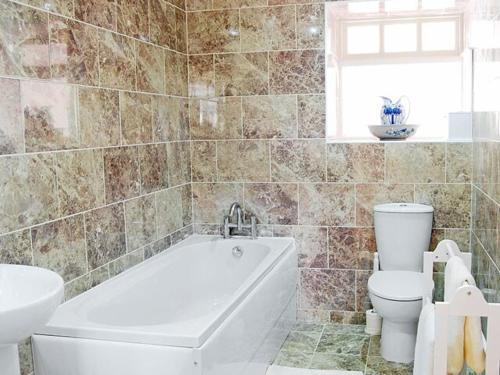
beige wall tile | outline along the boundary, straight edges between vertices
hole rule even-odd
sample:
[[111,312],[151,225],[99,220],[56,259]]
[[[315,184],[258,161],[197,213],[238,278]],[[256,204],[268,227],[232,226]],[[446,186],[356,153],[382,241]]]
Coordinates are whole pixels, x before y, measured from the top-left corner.
[[192,166],[192,176],[193,182],[217,182],[216,149],[216,143],[208,141],[193,141],[191,144]]
[[104,173],[105,177],[106,203],[118,202],[117,201],[138,196],[140,192],[140,179],[138,153],[137,147],[122,147],[118,148],[104,149]]
[[445,181],[445,143],[392,143],[386,145],[386,164],[387,182],[394,183],[436,183]]
[[14,75],[37,78],[50,78],[48,16],[48,14],[34,9],[19,5],[9,1],[4,1],[0,3],[0,51],[2,51],[0,58],[0,74],[7,75]]
[[5,235],[0,237],[0,263],[5,264],[9,264],[32,265],[33,261],[33,254],[31,246],[31,237],[30,230],[28,229]]
[[164,53],[161,48],[148,44],[135,41],[136,48],[137,78],[137,90],[140,91],[158,93],[164,93],[165,88],[164,79],[165,74]]
[[153,141],[158,142],[189,140],[190,137],[189,122],[189,109],[188,100],[183,98],[156,96],[152,97],[153,133]]
[[73,0],[75,9],[75,17],[80,20],[110,30],[116,30],[117,15],[116,4],[116,0]]
[[169,178],[169,186],[172,187],[191,182],[191,154],[189,142],[173,142],[167,144],[167,158]]
[[84,213],[88,261],[90,270],[95,269],[127,253],[126,242],[124,208],[122,203],[112,205]]
[[21,104],[20,81],[12,79],[2,79],[0,81],[0,113],[2,113],[2,119],[0,122],[0,132],[2,136],[0,139],[0,154],[9,154],[20,153],[24,151],[24,134],[23,123],[21,120]]
[[50,269],[60,274],[66,282],[86,273],[88,269],[86,255],[84,227],[83,214],[71,217],[35,227],[31,230],[32,236],[32,240],[34,265]]
[[224,98],[191,99],[190,112],[190,123],[191,139],[196,140],[225,139],[242,139],[241,98],[224,97]]
[[150,38],[152,42],[161,46],[170,48],[171,49],[175,49],[177,40],[176,33],[176,22],[175,7],[163,0],[149,0],[150,18]]
[[147,143],[152,142],[153,136],[151,104],[151,96],[138,93],[120,92],[120,111],[122,138],[122,145],[132,144]]
[[267,141],[220,141],[217,145],[217,157],[218,175],[219,181],[231,181],[262,182],[269,181],[269,146]]
[[451,183],[467,183],[471,181],[472,173],[472,143],[446,143],[446,182]]
[[189,85],[188,89],[190,97],[213,97],[215,94],[215,80],[214,59],[214,55],[209,54],[207,55],[197,55],[189,56]]
[[292,49],[296,47],[296,37],[295,32],[296,28],[295,19],[295,6],[287,6],[284,7],[244,8],[240,10],[241,40],[241,52],[247,52],[266,51],[273,50]]
[[233,202],[243,202],[243,188],[242,184],[236,183],[193,183],[193,211],[194,215],[193,220],[196,223],[222,223],[224,215],[227,215],[230,207]]
[[78,89],[78,97],[80,142],[82,147],[96,147],[115,146],[120,144],[120,130],[119,95],[118,91],[80,87]]
[[321,182],[326,181],[326,146],[324,140],[319,139],[317,140],[276,140],[271,142],[271,177],[273,181],[294,182]]
[[218,11],[210,11],[189,13],[187,19],[187,23],[189,39],[189,53],[194,54],[223,52],[238,52],[240,47],[238,10],[220,10]]
[[124,36],[108,32],[101,32],[99,38],[99,64],[100,86],[104,87],[129,90],[134,89],[136,85],[135,62],[135,49],[133,40]]
[[155,191],[168,187],[167,147],[163,144],[152,144],[138,147],[139,160],[141,177],[141,193],[143,194]]
[[155,195],[150,195],[130,200],[124,203],[127,245],[128,252],[132,251],[152,242],[156,239],[156,212]]
[[271,224],[294,225],[298,224],[298,188],[297,184],[273,184],[265,183],[261,184],[258,183],[254,184],[244,184],[244,206],[248,221],[251,214],[255,215],[258,223],[263,224]]
[[65,152],[56,154],[55,159],[55,167],[57,178],[57,186],[59,204],[61,214],[65,216],[94,208],[103,205],[105,201],[104,192],[104,171],[102,150],[97,149],[92,150],[86,150]]
[[358,183],[375,182],[383,182],[385,171],[385,153],[383,144],[369,143],[333,143],[327,145],[328,181],[335,182],[354,182]]
[[59,79],[71,83],[75,83],[89,85],[98,85],[99,80],[98,61],[98,51],[96,47],[98,44],[98,30],[95,28],[82,23],[55,16],[50,16],[49,24],[50,36],[50,59],[52,78]]
[[324,48],[324,4],[309,4],[305,5],[297,5],[297,40],[298,48]]
[[243,134],[245,138],[262,138],[266,139],[273,138],[292,138],[297,137],[296,96],[252,96],[242,98],[242,110]]
[[314,184],[308,183],[299,185],[299,224],[304,225],[329,226],[353,226],[355,221],[355,202],[354,185],[348,184],[328,184],[324,183]]
[[183,227],[183,210],[182,187],[177,187],[161,191],[156,194],[157,215],[158,235],[159,237],[163,237],[176,231]]
[[325,138],[326,118],[326,104],[324,95],[320,94],[321,95],[298,95],[298,134],[299,138]]
[[268,53],[243,53],[241,54],[223,54],[215,56],[215,73],[216,95],[223,96],[252,95],[264,95],[268,93],[268,83],[269,79],[268,70]]
[[148,0],[116,0],[117,8],[117,28],[118,32],[124,34],[144,40],[149,40],[148,19]]

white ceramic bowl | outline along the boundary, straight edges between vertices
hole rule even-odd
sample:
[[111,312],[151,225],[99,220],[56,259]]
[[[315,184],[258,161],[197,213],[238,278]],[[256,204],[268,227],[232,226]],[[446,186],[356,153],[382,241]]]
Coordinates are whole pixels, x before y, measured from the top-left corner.
[[417,129],[418,129],[418,125],[412,124],[407,124],[403,125],[368,125],[369,129],[372,134],[382,140],[391,139],[405,139],[415,134]]

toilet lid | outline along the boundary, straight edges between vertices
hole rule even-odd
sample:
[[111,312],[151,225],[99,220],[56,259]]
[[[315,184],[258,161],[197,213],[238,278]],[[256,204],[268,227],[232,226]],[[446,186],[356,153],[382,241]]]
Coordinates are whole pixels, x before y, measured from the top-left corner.
[[370,292],[381,298],[400,301],[412,301],[422,299],[425,283],[424,274],[422,273],[409,271],[377,271],[368,279],[368,288]]

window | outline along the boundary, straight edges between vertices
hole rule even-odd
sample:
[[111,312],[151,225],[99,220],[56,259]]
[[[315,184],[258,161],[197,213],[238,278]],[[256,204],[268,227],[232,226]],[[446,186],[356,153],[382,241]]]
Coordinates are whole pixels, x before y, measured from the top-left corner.
[[331,138],[372,138],[367,125],[380,123],[379,112],[383,101],[378,96],[385,96],[396,99],[404,95],[409,97],[411,103],[408,123],[420,124],[416,138],[443,138],[447,136],[448,122],[448,113],[467,110],[470,105],[470,74],[466,74],[470,56],[464,48],[463,28],[464,10],[456,7],[454,1],[438,0],[442,5],[437,12],[425,0],[387,0],[366,2],[327,2],[326,28],[327,32],[326,90],[327,94],[327,136]]

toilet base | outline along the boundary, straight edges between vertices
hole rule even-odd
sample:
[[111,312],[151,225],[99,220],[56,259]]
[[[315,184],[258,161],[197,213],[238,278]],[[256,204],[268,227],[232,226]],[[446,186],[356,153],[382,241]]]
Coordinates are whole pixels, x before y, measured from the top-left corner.
[[411,363],[414,359],[414,355],[418,322],[411,321],[409,322],[394,322],[383,318],[381,338],[381,354],[384,359],[388,361],[400,363]]

